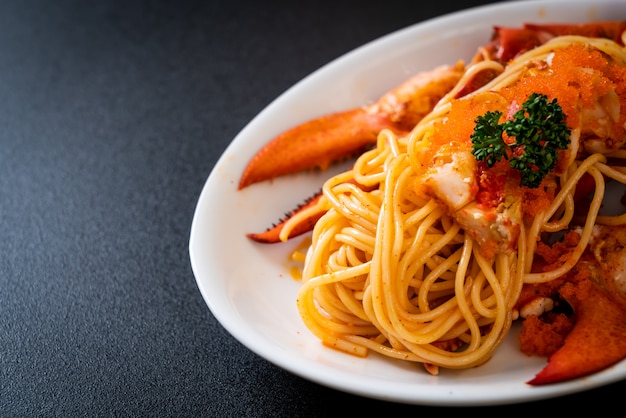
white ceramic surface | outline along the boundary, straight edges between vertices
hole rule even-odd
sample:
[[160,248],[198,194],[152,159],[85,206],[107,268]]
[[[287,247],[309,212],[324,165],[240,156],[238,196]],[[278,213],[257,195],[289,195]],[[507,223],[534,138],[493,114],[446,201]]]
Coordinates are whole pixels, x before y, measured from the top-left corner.
[[232,141],[210,174],[199,198],[191,229],[189,247],[191,265],[200,291],[211,312],[234,337],[251,350],[274,364],[306,379],[343,391],[368,397],[411,404],[456,406],[505,404],[542,399],[578,392],[626,378],[626,361],[590,377],[559,384],[533,388],[526,384],[545,364],[545,359],[529,358],[519,352],[514,329],[492,360],[482,367],[460,371],[442,370],[439,376],[429,376],[420,366],[383,358],[373,354],[363,360],[324,347],[304,326],[296,310],[295,300],[298,284],[290,275],[288,255],[300,239],[283,244],[259,245],[247,239],[244,233],[262,230],[321,186],[323,180],[333,173],[298,175],[252,186],[242,191],[237,190],[238,180],[248,160],[271,137],[295,124],[320,115],[369,103],[417,71],[471,57],[478,46],[489,40],[493,25],[515,26],[525,22],[567,22],[597,20],[626,19],[626,4],[621,0],[609,1],[596,0],[534,1],[509,2],[475,8],[436,18],[398,31],[358,48],[323,67],[289,89],[255,117]]

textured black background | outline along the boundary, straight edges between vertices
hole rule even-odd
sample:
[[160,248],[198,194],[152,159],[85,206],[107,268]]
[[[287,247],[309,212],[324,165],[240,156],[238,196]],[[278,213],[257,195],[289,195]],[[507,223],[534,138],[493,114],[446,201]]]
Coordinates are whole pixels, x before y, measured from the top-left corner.
[[[197,198],[218,157],[242,127],[283,91],[320,66],[362,44],[422,20],[455,10],[454,2],[384,1],[202,1],[26,1],[0,1],[0,416],[325,416],[340,405],[353,412],[384,410],[386,414],[432,412],[433,408],[388,403],[346,394],[304,380],[278,368],[249,351],[228,334],[210,313],[198,290],[189,264],[188,245],[190,227]],[[623,410],[624,382],[554,401],[485,409],[489,411],[542,411],[547,406],[566,408],[587,404],[605,409],[613,405]],[[489,2],[464,2],[463,8]]]

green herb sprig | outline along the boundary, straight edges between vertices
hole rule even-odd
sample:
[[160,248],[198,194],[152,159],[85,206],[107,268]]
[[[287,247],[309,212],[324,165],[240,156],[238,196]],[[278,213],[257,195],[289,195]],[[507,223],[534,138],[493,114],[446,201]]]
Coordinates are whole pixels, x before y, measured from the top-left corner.
[[[550,102],[544,94],[532,93],[521,109],[514,114],[512,119],[498,123],[503,113],[498,111],[489,111],[475,120],[476,125],[472,136],[472,152],[477,161],[483,161],[490,167],[503,158],[509,160],[510,167],[518,171],[521,175],[521,185],[536,189],[541,183],[544,177],[555,167],[558,160],[558,150],[566,150],[570,143],[570,131],[565,122],[565,114],[555,98]],[[506,143],[503,138],[503,133],[515,141],[511,143]]]

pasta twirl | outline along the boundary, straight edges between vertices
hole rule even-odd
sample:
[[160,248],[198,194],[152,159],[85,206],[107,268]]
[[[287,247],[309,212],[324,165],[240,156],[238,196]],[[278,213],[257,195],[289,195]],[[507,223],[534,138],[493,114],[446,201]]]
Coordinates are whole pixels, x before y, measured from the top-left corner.
[[[359,156],[352,169],[329,179],[323,186],[323,197],[314,211],[325,212],[315,226],[303,270],[302,285],[297,296],[297,306],[304,323],[325,345],[362,357],[372,351],[397,359],[425,364],[432,374],[440,368],[458,369],[474,367],[488,361],[508,333],[519,312],[514,308],[524,284],[551,281],[566,274],[578,261],[588,243],[595,223],[614,225],[626,223],[625,216],[599,216],[606,178],[626,184],[626,173],[608,162],[608,158],[623,159],[624,127],[626,120],[626,52],[613,41],[575,36],[561,36],[518,57],[505,66],[485,58],[469,65],[463,78],[407,136],[397,136],[389,130],[380,131],[376,147]],[[504,162],[488,168],[471,157],[471,134],[477,117],[488,111],[500,111],[509,116],[531,93],[540,93],[561,103],[571,132],[569,149],[560,152],[557,165],[537,189],[520,186],[518,175]],[[581,239],[562,267],[547,271],[534,270],[536,242],[579,225]],[[576,211],[574,195],[581,178],[591,176],[595,185],[594,195],[582,222]],[[456,98],[457,91],[471,76],[488,69],[500,73],[495,79],[469,94]],[[283,232],[288,235],[289,222]]]

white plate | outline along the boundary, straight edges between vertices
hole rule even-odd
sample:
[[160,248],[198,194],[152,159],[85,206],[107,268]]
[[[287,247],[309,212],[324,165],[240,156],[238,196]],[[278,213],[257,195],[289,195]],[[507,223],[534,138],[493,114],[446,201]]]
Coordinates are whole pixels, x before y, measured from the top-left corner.
[[300,175],[260,184],[238,191],[237,184],[245,165],[256,151],[270,138],[293,125],[316,116],[369,103],[417,71],[430,69],[440,64],[450,64],[461,58],[468,60],[479,45],[486,43],[495,24],[513,26],[526,22],[567,22],[626,18],[623,1],[579,0],[510,2],[480,7],[436,18],[395,32],[348,53],[310,75],[281,95],[246,126],[227,148],[209,176],[199,198],[191,229],[189,247],[191,265],[202,295],[212,313],[233,336],[252,351],[285,370],[328,387],[367,397],[412,404],[460,406],[506,404],[542,399],[583,391],[626,378],[626,361],[587,378],[541,387],[531,387],[525,383],[544,367],[545,359],[527,357],[519,352],[514,330],[491,361],[478,368],[461,371],[444,370],[436,377],[428,375],[421,367],[372,355],[364,359],[356,358],[324,347],[304,326],[297,312],[295,301],[298,284],[289,273],[289,253],[301,240],[273,245],[255,244],[245,237],[244,233],[262,231],[281,215],[318,189],[331,172],[320,175]]

